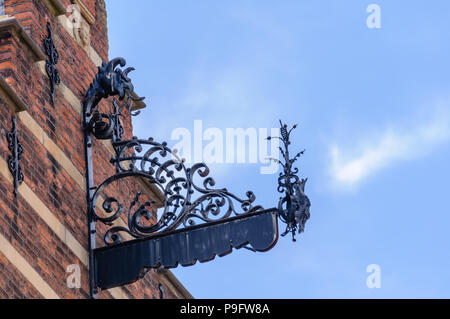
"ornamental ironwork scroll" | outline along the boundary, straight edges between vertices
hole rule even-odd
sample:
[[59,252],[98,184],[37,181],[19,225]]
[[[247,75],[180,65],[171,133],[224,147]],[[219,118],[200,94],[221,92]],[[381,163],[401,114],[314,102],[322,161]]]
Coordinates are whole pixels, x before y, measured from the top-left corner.
[[[120,118],[125,108],[133,115],[131,111],[132,102],[144,100],[134,95],[134,87],[128,75],[134,68],[120,69],[126,65],[124,58],[116,58],[107,63],[103,61],[93,82],[88,89],[83,104],[86,158],[86,174],[90,248],[91,296],[96,297],[97,288],[105,289],[132,282],[145,274],[144,268],[175,267],[179,264],[191,265],[198,261],[208,261],[227,254],[234,248],[247,248],[254,251],[266,251],[274,246],[278,237],[277,217],[288,225],[284,234],[303,231],[304,225],[309,216],[309,201],[304,192],[305,180],[301,180],[296,176],[297,170],[291,167],[300,154],[290,160],[288,148],[290,131],[282,124],[281,133],[285,148],[280,150],[285,161],[283,165],[284,173],[280,174],[278,191],[285,193],[277,208],[266,210],[260,205],[256,205],[254,192],[249,191],[243,196],[238,196],[223,188],[217,188],[207,165],[203,163],[188,165],[164,142],[157,142],[152,138],[142,139],[135,137],[123,140],[123,128]],[[95,186],[92,153],[93,142],[92,137],[102,140],[111,140],[115,153],[109,161],[116,172]],[[97,107],[100,101],[109,97],[114,97],[110,113],[102,113]],[[102,223],[104,247],[96,248],[96,223]],[[127,186],[137,182],[152,186],[153,191],[133,191]],[[157,209],[155,193],[160,193],[161,207]],[[126,257],[132,252],[136,254],[130,262]],[[121,190],[120,199],[113,194]],[[168,244],[170,249],[161,251]],[[123,257],[127,261],[119,262]]]
[[[91,105],[87,105],[86,113],[92,115],[87,123],[87,128],[97,139],[112,139],[114,149],[117,154],[109,161],[116,167],[116,174],[110,177],[97,186],[91,198],[92,204],[92,216],[94,220],[110,226],[126,212],[127,226],[112,226],[105,235],[104,240],[107,245],[116,244],[122,241],[121,233],[126,233],[135,238],[140,238],[158,233],[195,225],[196,221],[203,222],[211,222],[245,213],[250,213],[264,209],[258,205],[253,205],[256,196],[250,191],[246,193],[243,199],[226,190],[213,188],[216,182],[209,175],[210,171],[206,164],[200,163],[187,167],[182,159],[168,147],[166,142],[160,143],[151,138],[147,139],[139,139],[135,137],[130,140],[121,140],[123,129],[120,123],[121,111],[125,105],[130,110],[132,100],[143,100],[132,97],[133,87],[127,74],[134,69],[130,68],[123,71],[116,66],[125,64],[124,59],[116,59],[99,67],[99,73],[88,91],[86,99],[95,102]],[[114,182],[129,177],[141,177],[158,188],[164,196],[164,206],[159,218],[151,225],[145,225],[144,222],[150,220],[152,215],[150,211],[151,201],[147,201],[139,205],[137,204],[142,194],[137,192],[127,207],[118,198],[101,195],[106,194],[105,189]],[[120,107],[115,99],[113,102],[113,114],[100,113],[94,106],[103,97],[116,95],[124,102]],[[103,198],[101,205],[97,205],[99,198]],[[102,207],[102,212],[98,213],[98,207]],[[200,181],[195,181],[196,176]]]
[[54,103],[55,93],[55,87],[60,84],[60,78],[59,73],[56,67],[59,59],[59,54],[54,44],[53,33],[50,22],[47,22],[47,26],[48,36],[43,40],[43,44],[45,49],[46,55],[49,57],[46,61],[46,71],[50,81],[51,97],[52,104]]
[[[201,222],[211,222],[246,213],[252,213],[263,209],[260,205],[253,205],[256,196],[251,191],[247,192],[245,197],[241,198],[231,193],[226,189],[213,188],[215,182],[213,178],[209,176],[210,171],[206,164],[200,163],[189,167],[173,152],[167,146],[165,142],[159,143],[150,138],[146,140],[134,138],[130,140],[114,143],[117,155],[110,160],[116,167],[117,173],[103,182],[96,190],[93,198],[94,212],[94,219],[108,225],[119,218],[121,214],[126,212],[127,227],[117,226],[109,228],[105,236],[105,243],[109,245],[118,243],[122,241],[120,233],[125,232],[135,238],[142,238],[153,234],[167,232],[182,227],[189,227]],[[137,193],[126,209],[119,199],[112,197],[105,198],[101,206],[108,216],[100,216],[97,212],[97,200],[107,186],[118,180],[131,176],[136,176],[144,178],[159,189],[164,196],[164,205],[161,213],[156,222],[150,224],[145,222],[153,218],[150,209],[151,201],[147,201],[139,205],[137,204],[142,193]],[[116,210],[111,207],[114,202]],[[194,178],[198,176],[198,183]]]
[[8,167],[13,177],[14,189],[14,194],[17,198],[18,186],[23,182],[24,178],[20,164],[21,159],[23,154],[23,148],[21,144],[18,139],[17,130],[17,124],[15,116],[12,121],[12,129],[6,135],[7,140],[8,144],[8,148],[11,153],[8,157],[7,164],[8,162]]

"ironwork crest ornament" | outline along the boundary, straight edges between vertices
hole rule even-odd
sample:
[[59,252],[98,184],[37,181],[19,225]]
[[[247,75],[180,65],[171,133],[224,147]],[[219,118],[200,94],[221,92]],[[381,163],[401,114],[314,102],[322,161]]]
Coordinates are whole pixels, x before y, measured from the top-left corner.
[[51,100],[54,104],[55,86],[60,84],[60,78],[59,73],[56,67],[59,59],[59,54],[54,44],[53,38],[53,34],[50,22],[47,22],[47,26],[48,36],[43,41],[44,48],[48,58],[46,61],[46,71],[50,81],[51,95]]
[[268,141],[274,138],[280,139],[284,146],[279,148],[283,161],[272,158],[269,159],[282,165],[283,169],[278,178],[278,192],[286,194],[280,198],[278,205],[278,211],[279,217],[287,226],[285,231],[280,236],[284,236],[291,232],[293,241],[296,241],[295,236],[296,232],[301,233],[303,232],[307,221],[310,217],[310,213],[309,209],[311,205],[309,198],[304,194],[305,185],[308,179],[301,179],[297,176],[299,169],[292,167],[299,157],[303,155],[305,151],[301,151],[291,158],[289,153],[290,137],[291,132],[298,126],[295,124],[289,131],[287,124],[283,124],[280,119],[280,129],[281,137],[268,137]]
[[[280,148],[284,160],[283,171],[278,180],[278,191],[286,194],[280,200],[278,207],[266,210],[260,205],[256,205],[254,192],[248,191],[242,198],[223,188],[216,188],[208,166],[203,163],[189,165],[167,146],[166,142],[157,142],[153,138],[143,139],[135,137],[123,141],[123,127],[120,120],[124,107],[131,111],[132,101],[140,101],[145,98],[135,97],[134,88],[128,75],[134,68],[120,69],[127,64],[123,58],[116,58],[98,68],[98,73],[86,93],[83,105],[86,158],[86,174],[90,248],[91,295],[95,297],[98,289],[107,289],[135,281],[142,277],[148,268],[170,268],[179,265],[187,266],[214,259],[216,255],[223,256],[231,252],[233,248],[247,248],[253,251],[267,251],[275,245],[278,239],[278,218],[288,225],[283,235],[302,231],[309,216],[309,200],[304,193],[305,180],[300,180],[297,176],[298,169],[292,169],[292,165],[302,152],[290,160],[288,148],[290,131],[284,124],[281,128],[281,139],[284,143],[284,149]],[[94,181],[92,154],[92,136],[98,139],[111,140],[115,154],[109,159],[116,172],[96,185]],[[150,186],[163,196],[158,198],[161,207],[157,208],[154,191],[140,191],[128,187],[130,180]],[[102,113],[96,108],[100,101],[109,97],[118,97],[112,101],[111,113]],[[96,248],[96,223],[102,223],[104,247]],[[120,199],[113,195],[118,190],[123,190]]]
[[23,155],[23,148],[21,144],[18,139],[17,132],[17,124],[15,116],[12,121],[12,127],[11,131],[6,134],[8,144],[8,148],[12,154],[8,156],[7,164],[8,162],[8,167],[13,177],[14,183],[14,194],[17,198],[18,186],[24,181],[24,176],[21,169],[20,162]]

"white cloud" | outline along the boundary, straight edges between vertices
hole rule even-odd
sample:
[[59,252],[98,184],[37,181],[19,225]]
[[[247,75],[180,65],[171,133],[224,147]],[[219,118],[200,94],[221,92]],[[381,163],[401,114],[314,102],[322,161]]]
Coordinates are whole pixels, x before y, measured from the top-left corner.
[[432,149],[450,140],[450,113],[441,109],[432,120],[425,124],[420,124],[406,131],[401,129],[388,128],[376,138],[363,140],[358,147],[351,149],[344,149],[336,144],[330,146],[331,164],[330,172],[334,185],[345,186],[352,188],[356,187],[364,180],[379,171],[402,161],[408,161],[429,154]]

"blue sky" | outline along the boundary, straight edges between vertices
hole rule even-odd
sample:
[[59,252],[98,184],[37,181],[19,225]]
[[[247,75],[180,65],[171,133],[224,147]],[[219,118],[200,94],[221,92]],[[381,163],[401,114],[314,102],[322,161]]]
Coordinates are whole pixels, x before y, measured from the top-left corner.
[[[296,243],[285,237],[268,253],[253,253],[243,249],[208,263],[172,270],[196,298],[450,298],[449,212],[450,112],[450,1],[333,1],[329,0],[317,1],[165,1],[131,0],[126,2],[107,0],[110,57],[122,56],[137,70],[131,74],[137,93],[147,97],[147,109],[134,119],[135,135],[170,141],[171,131],[178,127],[193,128],[194,120],[203,120],[204,127],[231,128],[277,128],[278,119],[301,124],[292,136],[293,148],[307,151],[298,163],[301,177],[309,177],[306,191],[312,203],[310,221]],[[259,203],[267,208],[277,205],[279,195],[276,191],[277,175],[260,175],[260,164],[215,164],[212,173],[218,183],[239,195],[253,189]],[[368,289],[366,267],[371,264],[380,264],[382,285],[380,289]],[[381,7],[381,29],[369,29],[366,24],[368,6],[374,3]]]

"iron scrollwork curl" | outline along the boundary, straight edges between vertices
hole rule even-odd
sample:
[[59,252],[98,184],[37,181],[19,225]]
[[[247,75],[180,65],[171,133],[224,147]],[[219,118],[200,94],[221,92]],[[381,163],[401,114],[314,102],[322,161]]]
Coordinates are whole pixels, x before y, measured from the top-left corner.
[[113,143],[115,143],[122,140],[123,135],[124,131],[120,118],[122,114],[124,108],[127,108],[132,116],[135,116],[139,114],[139,112],[131,112],[132,99],[130,94],[128,97],[126,102],[119,105],[116,99],[113,100],[113,105],[112,110],[110,114],[102,113],[95,109],[89,123],[89,129],[92,134],[98,139],[102,140],[106,140],[111,139]]
[[[111,163],[115,165],[117,171],[115,175],[109,178],[98,187],[93,197],[93,208],[100,196],[110,184],[127,177],[140,177],[159,188],[164,195],[164,204],[159,217],[154,222],[148,223],[153,217],[151,210],[154,201],[147,201],[138,205],[141,193],[137,193],[128,208],[127,226],[113,226],[105,233],[104,240],[107,245],[116,244],[122,241],[121,233],[125,232],[135,238],[141,238],[174,230],[181,227],[193,226],[199,223],[208,223],[238,215],[262,211],[264,207],[257,205],[253,205],[256,196],[250,191],[246,193],[246,198],[241,198],[231,193],[225,188],[220,189],[214,188],[215,182],[213,178],[209,176],[210,171],[206,164],[200,163],[187,167],[184,161],[178,157],[177,153],[168,148],[166,142],[158,143],[151,138],[146,140],[134,138],[130,140],[114,143],[117,155],[111,159]],[[107,197],[101,206],[103,210],[102,215],[98,214],[94,207],[94,219],[110,226],[122,215],[124,204],[115,198]],[[200,179],[199,183],[195,179]]]

